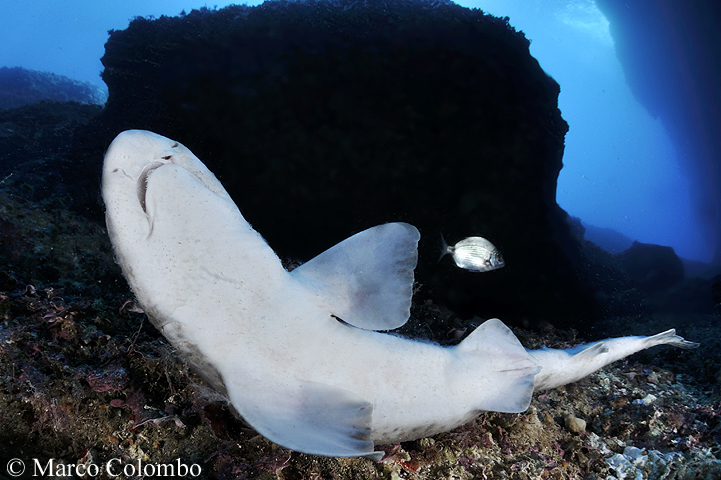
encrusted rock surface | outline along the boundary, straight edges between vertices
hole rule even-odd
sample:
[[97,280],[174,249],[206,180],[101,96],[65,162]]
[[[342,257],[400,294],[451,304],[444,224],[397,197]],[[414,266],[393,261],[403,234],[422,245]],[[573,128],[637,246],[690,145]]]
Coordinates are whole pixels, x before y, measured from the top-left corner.
[[[624,478],[665,478],[669,479],[716,478],[721,474],[721,407],[718,384],[699,383],[698,378],[649,363],[637,363],[635,358],[615,364],[575,384],[534,395],[530,409],[522,414],[483,413],[475,420],[452,431],[416,441],[384,446],[386,458],[378,464],[365,459],[326,458],[292,452],[274,445],[238,421],[177,358],[170,347],[130,301],[74,298],[70,292],[36,288],[16,281],[13,288],[0,287],[0,459],[3,466],[11,457],[66,465],[95,464],[102,468],[115,458],[115,464],[197,464],[202,472],[200,478],[244,479],[440,479],[508,478],[513,479]],[[516,330],[525,345],[537,347],[542,343],[561,348],[577,342],[572,333],[548,329],[542,334]],[[411,323],[448,322],[448,313],[431,304],[416,305]],[[669,348],[662,349],[691,363],[703,357],[718,355],[711,347],[678,353]],[[585,430],[572,433],[564,426],[569,415],[587,421]],[[708,336],[719,335],[717,327],[707,330]]]

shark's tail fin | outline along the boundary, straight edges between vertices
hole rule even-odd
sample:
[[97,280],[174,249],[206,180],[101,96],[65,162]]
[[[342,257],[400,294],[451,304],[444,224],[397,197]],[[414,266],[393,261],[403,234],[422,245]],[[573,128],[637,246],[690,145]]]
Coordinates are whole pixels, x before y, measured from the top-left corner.
[[585,377],[611,363],[643,350],[659,345],[670,345],[686,349],[699,347],[698,343],[687,341],[676,334],[674,329],[669,330],[649,337],[639,336],[632,336],[606,339],[601,341],[562,350],[545,348],[528,352],[542,365],[542,370],[535,380],[535,390],[543,390],[553,388],[573,382]]
[[648,345],[644,348],[649,348],[653,346],[666,344],[678,347],[684,349],[688,349],[697,348],[700,344],[695,342],[691,342],[676,334],[675,329],[671,329],[649,337],[644,341]]
[[456,347],[459,363],[459,394],[467,394],[479,399],[477,403],[479,410],[515,413],[525,411],[530,403],[534,387],[534,378],[540,369],[537,362],[523,347],[509,328],[498,319],[492,319],[485,322]]

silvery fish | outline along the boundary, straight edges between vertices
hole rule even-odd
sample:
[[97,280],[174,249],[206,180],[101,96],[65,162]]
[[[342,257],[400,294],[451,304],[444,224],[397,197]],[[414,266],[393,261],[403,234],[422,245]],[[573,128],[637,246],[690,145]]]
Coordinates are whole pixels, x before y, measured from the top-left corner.
[[504,267],[505,263],[502,256],[496,247],[489,241],[482,237],[475,236],[466,238],[451,246],[447,244],[442,234],[441,235],[442,245],[441,258],[447,254],[451,254],[457,266],[464,269],[475,272],[484,272],[498,269]]

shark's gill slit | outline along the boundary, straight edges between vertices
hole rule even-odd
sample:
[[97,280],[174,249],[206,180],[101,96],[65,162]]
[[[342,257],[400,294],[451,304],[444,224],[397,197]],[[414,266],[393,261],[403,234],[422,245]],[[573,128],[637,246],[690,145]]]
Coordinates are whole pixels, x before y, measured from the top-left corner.
[[347,326],[351,326],[352,325],[341,318],[335,315],[331,314],[330,316],[339,323],[340,323]]

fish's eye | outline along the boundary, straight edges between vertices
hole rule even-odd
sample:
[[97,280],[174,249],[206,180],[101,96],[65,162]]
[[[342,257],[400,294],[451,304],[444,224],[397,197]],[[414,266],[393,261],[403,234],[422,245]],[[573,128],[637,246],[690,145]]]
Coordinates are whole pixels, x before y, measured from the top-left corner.
[[161,158],[165,160],[170,160],[172,157],[172,155],[167,155],[162,157]]

